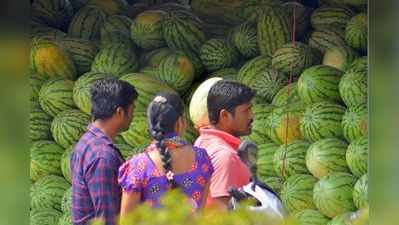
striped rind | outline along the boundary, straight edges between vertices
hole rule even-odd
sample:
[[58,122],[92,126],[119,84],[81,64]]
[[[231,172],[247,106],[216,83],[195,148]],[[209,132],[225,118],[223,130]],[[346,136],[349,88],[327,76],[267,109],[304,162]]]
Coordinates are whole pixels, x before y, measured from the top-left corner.
[[322,139],[311,144],[307,152],[306,157],[306,165],[308,169],[315,177],[320,178],[334,172],[350,172],[350,171],[346,162],[346,150],[348,145],[345,141],[335,138],[325,138],[327,139]]
[[298,174],[308,174],[309,172],[306,167],[305,159],[307,148],[309,147],[309,143],[305,141],[299,140],[294,140],[291,144],[285,145],[286,144],[281,145],[274,155],[273,162],[275,171],[280,177],[287,178],[293,175]]
[[364,136],[367,136],[368,132],[368,114],[367,105],[363,104],[357,106],[351,107],[348,108],[342,118],[342,126],[344,137],[350,142],[354,141]]
[[353,194],[353,198],[355,206],[359,209],[365,207],[369,204],[368,201],[368,174],[365,174],[359,178],[354,187]]
[[67,110],[62,112],[55,117],[52,123],[51,127],[51,131],[54,139],[57,143],[65,148],[67,148],[72,145],[76,143],[80,139],[81,135],[85,132],[88,125],[90,121],[90,116],[80,111],[75,109],[70,109],[72,110]]
[[297,174],[289,177],[284,183],[280,193],[281,198],[284,205],[290,214],[305,209],[317,209],[313,202],[313,188],[318,180],[314,177],[310,175],[301,174]]
[[233,66],[238,62],[239,53],[238,52],[234,45],[223,39],[210,39],[204,43],[201,47],[199,54],[201,60],[205,67],[209,71],[213,71]]
[[314,142],[321,139],[325,138],[334,137],[343,137],[343,132],[341,124],[342,118],[345,112],[345,107],[340,105],[328,102],[320,102],[308,106],[300,122],[300,129],[304,137],[308,140]]
[[151,140],[151,138],[148,132],[148,122],[145,114],[144,112],[142,113],[135,113],[133,120],[130,125],[129,129],[121,134],[124,139],[126,143],[132,146],[139,146],[143,145],[147,143]]
[[231,80],[236,81],[237,79],[238,74],[238,70],[230,67],[231,68],[226,68],[218,70],[213,72],[206,77],[210,78],[215,77],[220,77],[224,79],[225,80]]
[[311,18],[311,24],[314,29],[321,29],[325,28],[332,27],[344,30],[348,22],[355,14],[355,12],[348,7],[342,6],[323,6],[318,8],[312,13]]
[[271,142],[258,145],[257,160],[256,164],[257,166],[257,170],[258,176],[277,176],[277,174],[274,169],[273,166],[273,160],[275,152],[277,151],[280,146],[277,144]]
[[39,102],[42,109],[48,114],[54,117],[61,112],[70,109],[74,109],[75,105],[73,101],[72,94],[74,82],[70,80],[60,79],[53,79],[46,82],[41,88],[39,94]]
[[253,141],[259,145],[265,143],[267,143],[269,138],[268,138],[265,124],[266,124],[269,114],[273,111],[273,107],[271,105],[265,104],[255,103],[252,108],[252,111],[256,116],[253,121],[251,134],[249,135],[249,139]]
[[71,4],[69,0],[36,0],[32,2],[31,7],[32,17],[33,17],[50,26],[58,29],[65,30],[70,22],[73,14],[73,9]]
[[66,180],[70,183],[72,183],[72,176],[70,164],[71,157],[73,150],[73,146],[75,145],[69,146],[71,147],[66,148],[62,155],[60,159],[60,165],[62,173],[62,174]]
[[350,46],[362,53],[367,53],[368,41],[368,29],[367,14],[365,13],[360,13],[353,17],[347,24],[345,32],[345,39],[349,46]]
[[62,214],[59,210],[51,209],[31,209],[29,213],[30,213],[29,221],[30,225],[57,225],[59,220],[62,216]]
[[273,98],[272,103],[272,105],[277,106],[282,106],[293,103],[300,102],[300,100],[297,89],[297,82],[293,82],[289,84],[288,84],[279,90]]
[[34,104],[31,106],[31,110],[29,116],[29,137],[30,141],[45,140],[51,140],[51,134],[50,129],[51,125],[52,117],[43,111],[38,104]]
[[271,189],[277,193],[280,193],[280,191],[283,185],[284,181],[284,179],[280,177],[274,176],[261,176],[259,177],[262,182],[266,184],[270,187],[273,188]]
[[106,19],[106,15],[99,7],[91,6],[87,5],[79,10],[74,16],[69,26],[68,35],[72,37],[85,39],[88,40],[96,41],[100,40],[101,36],[100,30],[102,25]]
[[352,142],[348,147],[346,154],[346,160],[349,167],[352,173],[353,174],[358,177],[362,176],[363,174],[367,173],[368,169],[368,138],[366,137],[362,137]]
[[66,190],[63,196],[61,203],[61,208],[63,213],[66,214],[70,214],[72,209],[72,187],[70,187],[70,188]]
[[252,58],[258,55],[259,55],[259,50],[257,40],[257,33],[256,26],[250,23],[243,23],[235,28],[233,31],[231,39],[237,49],[244,57],[248,58]]
[[363,66],[359,66],[353,65],[342,77],[339,84],[339,89],[340,95],[345,104],[349,107],[353,107],[362,104],[366,104],[368,96],[367,95],[368,90],[367,79],[367,71],[364,71]]
[[140,56],[140,60],[139,58],[141,68],[146,67],[158,67],[161,61],[166,57],[173,53],[173,51],[168,48],[159,48],[145,53]]
[[164,19],[166,12],[159,10],[148,10],[139,14],[132,23],[130,29],[131,37],[135,43],[139,46],[144,49],[154,49],[167,45],[163,37],[162,30],[162,22]]
[[260,73],[264,71],[271,66],[272,58],[269,56],[264,56],[259,56],[252,59],[246,62],[240,69],[238,73],[237,80],[244,83],[247,83],[254,79],[255,76]]
[[346,45],[345,36],[345,35],[344,31],[330,27],[331,28],[324,28],[320,30],[315,30],[313,31],[309,34],[308,43],[310,46],[318,50],[322,53],[323,53],[331,47],[340,46]]
[[342,213],[355,210],[355,206],[353,202],[352,192],[356,181],[356,178],[350,174],[344,173],[338,172],[340,173],[332,173],[320,179],[316,184],[313,191],[313,196],[314,202],[319,211],[328,217],[332,218]]
[[127,16],[119,15],[113,15],[108,17],[104,23],[102,24],[100,32],[101,34],[101,40],[105,36],[110,33],[116,32],[120,32],[129,35],[130,33],[130,28],[133,21],[128,17]]

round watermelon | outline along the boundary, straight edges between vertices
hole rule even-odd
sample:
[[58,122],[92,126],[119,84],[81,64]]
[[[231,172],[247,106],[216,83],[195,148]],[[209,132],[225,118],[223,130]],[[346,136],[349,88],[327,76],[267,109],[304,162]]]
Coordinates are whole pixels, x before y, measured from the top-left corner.
[[70,188],[66,190],[63,196],[61,204],[61,208],[63,213],[66,214],[70,214],[72,209],[72,187],[70,187]]
[[99,41],[101,37],[100,31],[102,26],[106,19],[106,15],[103,10],[98,7],[90,5],[91,6],[87,6],[83,7],[76,13],[75,13],[71,22],[68,29],[68,36],[76,38],[80,38],[93,41]]
[[354,60],[350,66],[347,71],[356,72],[358,72],[367,75],[368,71],[368,57],[366,56],[362,56],[364,57],[360,57]]
[[329,28],[324,28],[316,30],[310,32],[308,36],[308,44],[313,48],[324,54],[327,50],[333,47],[346,45],[345,36],[345,31],[334,27],[327,27]]
[[344,6],[339,5],[341,6],[322,6],[313,11],[311,18],[311,24],[314,29],[319,30],[325,28],[327,29],[331,27],[338,28],[342,30],[345,29],[346,26],[348,22],[355,14],[355,13],[351,8]]
[[321,178],[316,184],[313,191],[313,196],[314,202],[319,211],[328,217],[332,218],[342,213],[350,211],[355,210],[355,206],[353,202],[352,191],[353,193],[353,188],[356,182],[356,178],[350,174],[346,173],[339,172],[337,173],[332,173],[328,175]]
[[292,214],[292,216],[297,223],[299,225],[325,225],[329,222],[329,218],[328,218],[322,214],[318,211],[313,209],[303,209],[305,210],[301,210]]
[[162,60],[171,54],[173,54],[173,52],[171,49],[167,48],[159,48],[145,53],[141,55],[139,60],[140,62],[140,66],[143,67],[152,67],[157,68],[160,64]]
[[355,141],[355,140],[364,136],[367,136],[368,132],[368,113],[367,106],[364,104],[348,108],[342,118],[342,126],[344,137],[350,142]]
[[29,116],[29,137],[30,141],[45,140],[51,140],[51,133],[50,129],[52,120],[52,117],[46,113],[41,109],[40,105],[36,103],[31,105],[31,110]]
[[71,183],[72,183],[72,174],[70,164],[72,154],[74,145],[73,145],[65,149],[64,153],[63,153],[61,158],[60,163],[62,174],[67,181]]
[[56,143],[52,141],[38,141],[33,143],[30,149],[30,180],[36,181],[43,177],[47,175],[61,175],[60,160],[63,153],[64,149]]
[[357,66],[352,64],[349,70],[343,75],[339,84],[339,89],[340,95],[346,106],[351,107],[367,103],[368,94],[367,93],[367,73],[366,69],[362,66]]
[[237,76],[237,80],[244,83],[248,83],[252,80],[259,74],[263,72],[271,66],[272,58],[269,56],[258,56],[246,62],[240,69]]
[[272,105],[277,106],[284,106],[288,104],[299,102],[300,102],[300,100],[297,89],[297,82],[293,82],[280,89],[274,97],[272,103]]
[[231,38],[234,45],[243,56],[247,58],[252,58],[258,55],[259,55],[259,49],[257,43],[257,33],[256,26],[253,25],[255,24],[249,23],[244,23],[234,28]]
[[281,145],[274,155],[273,162],[275,172],[280,176],[284,178],[288,178],[290,176],[297,174],[308,174],[309,172],[306,167],[305,156],[306,158],[306,152],[309,146],[308,142],[300,140],[294,140],[291,144],[285,145]]
[[204,43],[201,47],[200,52],[200,58],[205,67],[209,71],[213,71],[233,66],[238,62],[239,54],[237,50],[234,45],[227,41],[223,39],[210,39]]
[[39,208],[41,209],[31,209],[30,213],[30,217],[29,219],[30,225],[57,225],[57,224],[59,220],[62,216],[62,213],[59,211],[54,209],[48,208],[44,208],[46,209]]
[[38,19],[44,23],[52,27],[57,28],[61,30],[66,30],[70,22],[73,15],[73,8],[69,0],[37,0],[32,2],[31,6],[31,10],[32,16]]
[[336,138],[325,138],[327,139],[322,139],[311,144],[307,152],[306,157],[306,165],[308,169],[315,177],[320,178],[334,172],[350,172],[345,158],[347,146],[346,142]]
[[262,182],[266,184],[276,193],[280,193],[282,187],[284,182],[284,179],[280,177],[270,176],[261,176],[259,177]]
[[267,121],[269,114],[273,111],[273,107],[271,105],[267,104],[255,103],[252,107],[252,112],[256,115],[253,121],[252,126],[251,134],[249,135],[249,139],[253,141],[257,144],[259,145],[268,142],[268,139],[267,132],[265,124]]
[[137,15],[132,24],[131,25],[131,37],[138,46],[144,49],[153,49],[161,47],[166,45],[165,41],[162,34],[162,23],[165,17],[166,12],[159,10],[147,10]]
[[346,154],[346,160],[349,167],[351,171],[355,176],[359,177],[366,173],[368,170],[368,138],[366,137],[362,137],[352,142],[348,147]]
[[38,98],[40,90],[42,86],[45,82],[45,79],[35,74],[31,74],[29,78],[30,92],[30,100],[33,101],[38,102]]
[[367,14],[365,13],[360,13],[355,16],[351,18],[349,22],[347,23],[345,33],[345,39],[348,44],[353,48],[357,50],[362,53],[367,53],[368,41],[368,23]]
[[140,146],[145,144],[148,143],[151,139],[150,135],[148,131],[148,121],[145,112],[135,112],[134,117],[132,121],[128,130],[122,133],[121,134],[128,145],[132,146]]
[[355,206],[359,209],[368,206],[368,174],[365,174],[359,178],[354,187],[353,194],[353,198]]
[[280,146],[274,143],[270,142],[258,145],[257,158],[257,163],[256,161],[257,168],[257,172],[258,176],[264,177],[271,176],[277,176],[277,174],[274,169],[273,166],[273,160],[275,152],[277,151]]

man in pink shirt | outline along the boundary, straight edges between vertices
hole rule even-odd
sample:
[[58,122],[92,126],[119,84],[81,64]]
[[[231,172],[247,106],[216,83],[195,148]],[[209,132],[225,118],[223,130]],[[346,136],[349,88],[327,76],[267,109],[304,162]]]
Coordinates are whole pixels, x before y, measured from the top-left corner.
[[214,172],[211,178],[210,185],[210,192],[206,203],[206,207],[216,207],[227,210],[228,202],[230,198],[229,190],[233,187],[238,188],[250,182],[250,172],[246,165],[241,161],[237,153],[237,149],[240,143],[240,136],[244,136],[251,133],[251,127],[254,117],[251,101],[255,94],[250,88],[240,83],[232,81],[221,80],[214,84],[210,90],[207,99],[208,111],[208,115],[210,123],[208,126],[200,128],[200,135],[194,145],[205,149],[210,157],[214,168]]

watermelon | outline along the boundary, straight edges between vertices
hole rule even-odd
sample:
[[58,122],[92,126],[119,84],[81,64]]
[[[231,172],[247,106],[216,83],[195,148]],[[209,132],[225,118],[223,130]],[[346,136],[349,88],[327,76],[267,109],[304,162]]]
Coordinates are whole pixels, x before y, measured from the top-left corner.
[[209,71],[213,71],[232,66],[238,62],[239,54],[237,50],[232,44],[227,41],[223,39],[210,39],[203,44],[200,50],[200,58],[205,67]]
[[273,160],[275,152],[278,150],[279,146],[277,144],[270,142],[262,144],[258,145],[257,158],[257,163],[256,161],[258,177],[259,176],[263,177],[272,176],[277,176],[277,174],[274,170],[273,165]]
[[341,126],[342,116],[344,115],[345,109],[343,106],[336,104],[328,102],[320,102],[311,105],[307,107],[305,112],[300,122],[300,129],[304,137],[308,140],[314,142],[321,139],[325,138],[334,137],[343,137],[343,131]]
[[327,139],[322,139],[311,144],[307,152],[306,157],[306,165],[308,169],[315,177],[320,178],[334,172],[349,172],[349,169],[345,159],[347,146],[347,143],[339,139],[335,138],[325,138]]
[[368,206],[368,176],[369,175],[365,174],[359,178],[354,187],[353,194],[353,198],[355,206],[359,209]]
[[31,15],[51,27],[57,28],[62,30],[66,30],[71,20],[73,14],[73,10],[72,6],[68,0],[34,0],[31,5]]
[[166,16],[166,12],[159,10],[148,10],[139,14],[134,20],[131,26],[131,37],[138,46],[144,49],[155,49],[166,45],[165,41],[162,34],[162,22]]
[[295,42],[295,44],[290,43],[283,45],[275,51],[272,57],[272,67],[278,70],[291,75],[298,76],[303,72],[303,70],[315,64],[318,64],[320,61],[315,55],[313,50],[307,45],[300,42]]
[[298,174],[308,174],[309,172],[306,167],[305,159],[307,148],[309,147],[309,143],[305,141],[299,140],[294,140],[291,144],[285,145],[281,145],[274,155],[273,162],[275,172],[280,176],[284,178],[287,178],[293,175]]
[[98,48],[96,44],[90,41],[84,39],[74,38],[64,38],[58,41],[58,42],[65,50],[70,56],[75,65],[78,76],[86,72],[90,71],[91,67],[91,65],[95,57],[98,52]]
[[159,79],[180,93],[187,91],[193,81],[195,75],[195,71],[193,63],[190,60],[184,53],[180,52],[175,53],[170,55],[166,57],[160,62],[158,76]]
[[61,203],[61,208],[63,213],[66,214],[70,214],[72,209],[72,187],[71,187],[67,189],[64,194]]
[[61,218],[62,214],[60,211],[53,209],[32,209],[30,212],[30,225],[56,225],[58,222],[59,218]]
[[128,17],[127,16],[119,15],[112,15],[111,17],[110,15],[102,25],[100,32],[102,41],[105,37],[106,39],[109,34],[116,32],[119,32],[130,36],[130,29],[133,21]]
[[257,22],[257,34],[258,44],[260,51],[261,55],[265,55],[272,56],[276,50],[291,40],[291,27],[289,19],[287,12],[280,8],[275,7],[263,11],[259,16]]
[[331,66],[343,71],[347,70],[353,61],[359,56],[358,53],[351,48],[347,46],[336,46],[326,50],[326,51],[323,57],[323,65],[326,65]]
[[51,134],[50,129],[51,125],[52,117],[43,111],[37,103],[32,106],[31,105],[31,110],[29,116],[29,137],[30,141],[45,140],[51,140]]
[[297,82],[292,82],[280,89],[274,97],[272,101],[272,105],[279,107],[280,106],[284,106],[288,104],[300,102],[300,100],[297,89]]
[[268,142],[268,139],[267,132],[265,124],[267,121],[268,117],[271,112],[273,112],[273,107],[268,104],[262,103],[254,103],[252,107],[252,111],[254,115],[256,115],[253,121],[251,134],[249,135],[249,139],[253,141],[257,144],[259,145]]
[[95,58],[90,69],[94,72],[99,72],[111,74],[117,77],[125,74],[130,73],[137,71],[139,65],[138,60],[135,53],[133,48],[129,45],[123,44],[111,44],[102,48],[95,57]]
[[363,174],[367,173],[368,169],[368,138],[366,137],[362,137],[354,141],[348,146],[346,154],[346,160],[349,167],[352,173],[353,174],[358,177],[362,176]]
[[198,19],[188,15],[175,12],[169,12],[165,17],[162,23],[162,31],[163,37],[168,47],[175,50],[181,50],[185,52],[189,52],[198,53],[203,43],[205,42],[206,38],[203,30],[201,21]]
[[71,158],[73,150],[74,145],[70,146],[71,147],[66,148],[61,157],[60,161],[60,165],[62,173],[62,174],[66,180],[70,183],[72,183],[72,177],[70,163]]
[[269,176],[261,176],[259,177],[261,181],[269,186],[275,192],[279,194],[284,182],[283,178],[279,177]]
[[327,101],[340,102],[341,100],[338,86],[341,78],[342,72],[334,67],[323,65],[317,65],[309,68],[304,71],[299,78],[297,86],[299,95],[301,100],[306,104],[310,104],[322,101]]
[[30,53],[30,66],[32,71],[41,77],[45,79],[54,78],[64,78],[73,80],[76,76],[76,69],[74,64],[69,54],[56,44],[52,42],[41,39],[35,39],[32,41],[32,45]]
[[355,206],[353,202],[352,192],[356,181],[355,177],[347,173],[338,172],[336,173],[332,173],[328,175],[321,178],[316,184],[313,191],[313,196],[314,202],[319,211],[328,217],[332,218],[342,213],[350,211],[355,210]]
[[30,149],[30,155],[31,159],[30,164],[30,180],[36,181],[43,177],[47,175],[61,175],[60,163],[59,163],[64,150],[61,146],[52,141],[38,141],[33,143]]
[[236,24],[242,21],[242,19],[240,16],[241,11],[245,2],[246,1],[240,0],[228,0],[230,1],[222,0],[191,0],[191,6],[195,14],[199,16],[203,19],[208,23],[213,24]]
[[107,78],[111,76],[111,75],[106,74],[98,72],[88,72],[84,74],[75,82],[75,84],[73,90],[73,99],[77,107],[83,112],[87,114],[91,114],[91,98],[90,89],[93,83],[98,80]]
[[246,62],[240,69],[237,76],[237,80],[241,81],[242,82],[244,81],[248,82],[253,79],[253,77],[269,68],[271,65],[272,58],[269,56],[258,56]]
[[348,22],[355,14],[355,12],[348,7],[342,6],[322,6],[313,11],[313,12],[311,16],[311,24],[314,29],[318,30],[323,29],[327,29],[331,27],[332,27],[344,30]]
[[101,37],[101,43],[100,41],[101,48],[108,46],[106,45],[111,45],[116,43],[130,46],[131,48],[135,49],[136,46],[135,45],[133,41],[130,37],[130,34],[123,32],[115,31],[111,31],[106,33]]
[[368,113],[367,106],[364,104],[353,107],[349,107],[342,118],[342,126],[344,137],[350,142],[354,141],[359,138],[365,136],[367,136],[368,132]]
[[345,35],[344,31],[334,28],[330,27],[328,28],[324,28],[319,30],[315,30],[313,31],[309,34],[308,43],[311,47],[316,49],[323,53],[331,47],[340,46],[346,45],[345,36]]
[[208,111],[207,106],[207,101],[208,93],[211,88],[214,84],[222,79],[218,77],[213,77],[215,78],[210,78],[200,84],[192,96],[189,106],[189,112],[191,120],[193,123],[195,128],[200,128],[200,127],[209,125]]
[[113,140],[113,144],[115,145],[120,144],[124,145],[128,145],[123,138],[121,134],[118,134]]
[[60,79],[53,79],[46,82],[41,88],[39,94],[39,102],[42,109],[48,114],[54,117],[61,112],[70,109],[74,109],[75,105],[72,98],[72,93],[74,82],[72,81],[59,78]]
[[[367,103],[367,86],[368,88],[367,81],[367,72],[360,65],[358,66],[355,65],[350,67],[350,68],[342,77],[339,84],[339,90],[341,98],[348,107],[352,107]],[[356,63],[361,61],[355,61]]]
[[38,96],[41,86],[45,83],[45,79],[35,74],[31,74],[29,77],[30,93],[30,100],[33,101],[38,102]]
[[72,217],[70,213],[66,214],[63,214],[60,218],[57,225],[73,225],[72,221]]
[[360,57],[356,59],[355,59],[348,69],[347,72],[355,72],[362,73],[366,75],[367,75],[368,71],[368,61],[367,56],[362,56],[364,57]]
[[47,176],[43,177],[34,183],[31,187],[30,191],[31,201],[30,205],[31,209],[39,209],[43,210],[48,209],[53,209],[61,211],[61,201],[65,192],[71,185],[63,178],[58,176],[52,175]]
[[210,78],[215,77],[219,77],[224,79],[227,80],[231,80],[236,81],[237,79],[238,72],[237,69],[233,68],[225,68],[213,72],[206,77]]
[[257,32],[256,27],[254,24],[250,23],[244,23],[233,29],[232,36],[231,38],[234,45],[237,49],[244,57],[248,58],[252,58],[258,55],[259,55],[259,50],[257,42]]
[[86,128],[90,122],[90,116],[73,108],[72,110],[68,110],[64,111],[56,116],[53,121],[51,126],[51,130],[54,140],[60,145],[66,148],[74,144],[79,140],[81,136],[86,130]]
[[140,65],[142,68],[145,67],[152,67],[157,68],[162,60],[173,53],[173,51],[168,48],[160,48],[148,52],[144,52],[144,54],[140,55],[139,62],[140,60]]
[[329,221],[330,220],[318,211],[313,209],[305,209],[296,212],[292,214],[292,216],[296,222],[297,225],[326,225]]
[[32,17],[30,23],[30,27],[31,29],[29,38],[31,39],[38,38],[50,41],[55,41],[63,38],[67,36],[67,34],[61,30],[50,27],[44,24],[39,20]]
[[125,160],[128,160],[131,156],[144,152],[144,150],[147,146],[147,143],[144,144],[140,146],[136,147],[135,148],[127,144],[115,144],[115,146],[121,153]]
[[284,205],[290,214],[291,213],[306,209],[316,209],[316,208],[313,202],[313,188],[318,179],[310,175],[298,174],[289,177],[284,183],[280,193],[281,198]]
[[80,38],[95,41],[99,41],[101,37],[100,31],[102,26],[106,19],[106,15],[100,8],[92,6],[85,6],[78,11],[73,17],[68,30],[68,35],[75,38]]
[[126,13],[128,6],[125,0],[88,0],[87,3],[88,6],[92,6],[97,7],[104,11],[108,16],[116,15],[117,14],[122,15]]
[[151,140],[151,137],[148,131],[148,121],[145,112],[136,113],[135,111],[134,117],[132,121],[128,130],[122,133],[121,134],[126,142],[128,144],[132,146],[139,146],[143,145],[147,143]]
[[365,13],[360,13],[350,19],[350,20],[347,24],[345,32],[345,39],[348,44],[348,45],[362,53],[367,53],[368,39],[368,29],[367,14]]
[[351,212],[345,212],[341,214],[336,216],[327,223],[327,225],[345,225],[349,224],[347,222],[351,215]]

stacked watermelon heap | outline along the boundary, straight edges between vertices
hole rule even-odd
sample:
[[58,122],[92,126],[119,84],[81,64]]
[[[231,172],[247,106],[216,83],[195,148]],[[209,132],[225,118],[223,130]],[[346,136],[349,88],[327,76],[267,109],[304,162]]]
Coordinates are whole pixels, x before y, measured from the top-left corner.
[[[366,0],[322,0],[317,8],[310,8],[294,2],[280,0],[260,1],[233,0],[229,1],[192,0],[190,5],[181,1],[141,1],[131,5],[122,0],[34,0],[32,5],[30,65],[31,107],[30,120],[31,158],[31,224],[70,225],[70,186],[71,178],[69,160],[73,147],[91,121],[90,115],[91,105],[89,90],[95,80],[112,77],[127,81],[135,86],[139,95],[130,129],[116,138],[115,142],[125,157],[140,152],[149,141],[145,109],[156,92],[165,91],[179,93],[187,104],[198,86],[208,78],[219,77],[244,83],[257,91],[253,109],[256,115],[252,134],[246,138],[255,141],[259,147],[258,163],[259,177],[278,192],[287,210],[303,224],[326,224],[332,219],[367,206],[367,160],[368,156],[367,125],[367,9]],[[190,141],[196,139],[197,133],[191,122],[184,138]],[[295,20],[295,33],[292,27]]]

